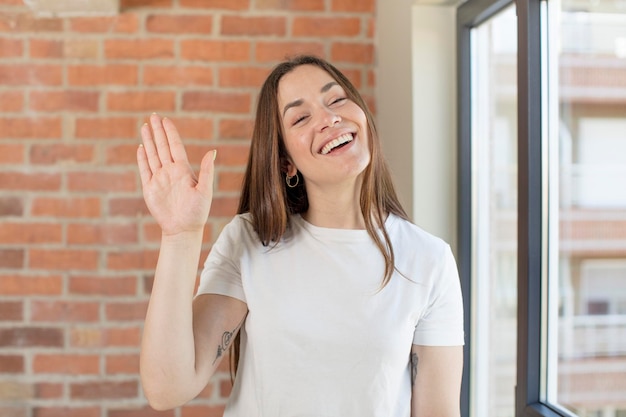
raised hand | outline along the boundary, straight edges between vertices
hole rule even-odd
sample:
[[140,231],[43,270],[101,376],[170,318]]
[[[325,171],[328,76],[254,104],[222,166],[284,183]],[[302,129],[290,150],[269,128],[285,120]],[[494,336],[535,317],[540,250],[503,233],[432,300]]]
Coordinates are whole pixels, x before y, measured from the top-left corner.
[[164,235],[174,235],[184,232],[196,232],[202,230],[207,220],[213,195],[214,162],[216,151],[209,151],[202,159],[200,171],[197,177],[192,170],[179,134],[173,122],[166,118],[161,119],[158,115],[152,114],[149,122],[141,127],[142,144],[137,151],[137,158],[142,185],[144,199],[150,212],[160,226]]

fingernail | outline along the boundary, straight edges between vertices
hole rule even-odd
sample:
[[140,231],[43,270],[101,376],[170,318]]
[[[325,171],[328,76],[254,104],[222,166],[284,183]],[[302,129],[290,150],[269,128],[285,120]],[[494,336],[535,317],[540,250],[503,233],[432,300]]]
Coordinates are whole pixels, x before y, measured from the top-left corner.
[[214,162],[216,160],[217,150],[214,150],[213,153],[214,153],[213,158]]

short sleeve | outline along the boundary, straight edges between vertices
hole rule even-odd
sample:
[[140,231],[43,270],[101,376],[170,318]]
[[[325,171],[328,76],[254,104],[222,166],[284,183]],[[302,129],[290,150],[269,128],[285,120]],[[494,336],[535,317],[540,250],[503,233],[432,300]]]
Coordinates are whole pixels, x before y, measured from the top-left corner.
[[455,260],[449,245],[446,245],[435,269],[427,308],[417,323],[415,330],[413,344],[431,346],[456,346],[464,344],[463,314],[463,307],[459,276]]
[[201,274],[199,286],[196,295],[207,294],[216,294],[229,296],[240,300],[246,303],[246,299],[242,283],[240,265],[242,254],[242,244],[236,244],[238,236],[242,235],[241,230],[243,221],[240,217],[236,217],[230,223],[226,225],[213,246],[206,260]]

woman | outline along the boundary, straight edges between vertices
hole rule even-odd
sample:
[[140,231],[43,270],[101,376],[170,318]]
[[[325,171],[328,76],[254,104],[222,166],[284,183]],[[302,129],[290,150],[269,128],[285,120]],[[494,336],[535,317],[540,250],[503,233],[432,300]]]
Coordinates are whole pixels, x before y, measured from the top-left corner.
[[251,147],[238,215],[224,228],[207,258],[195,298],[194,286],[204,227],[211,206],[215,151],[204,156],[197,180],[190,168],[182,142],[172,122],[154,115],[142,129],[143,143],[137,154],[146,204],[162,229],[162,242],[142,340],[141,371],[144,392],[155,409],[173,408],[192,399],[204,388],[237,335],[235,355],[238,368],[225,416],[314,417],[378,416],[391,417],[458,416],[462,362],[463,324],[460,288],[455,263],[448,245],[411,224],[396,197],[370,112],[359,93],[337,69],[325,61],[308,55],[277,65],[261,89]]

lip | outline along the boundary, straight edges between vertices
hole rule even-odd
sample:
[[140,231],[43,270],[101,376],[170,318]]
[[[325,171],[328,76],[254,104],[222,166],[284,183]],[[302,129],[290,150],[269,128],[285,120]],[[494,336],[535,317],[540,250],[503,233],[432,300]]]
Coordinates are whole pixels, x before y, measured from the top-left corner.
[[318,154],[322,155],[322,151],[327,144],[340,137],[346,134],[350,134],[353,138],[353,142],[356,137],[356,133],[355,131],[347,130],[336,131],[332,136],[328,136],[324,142],[318,147],[317,152]]

